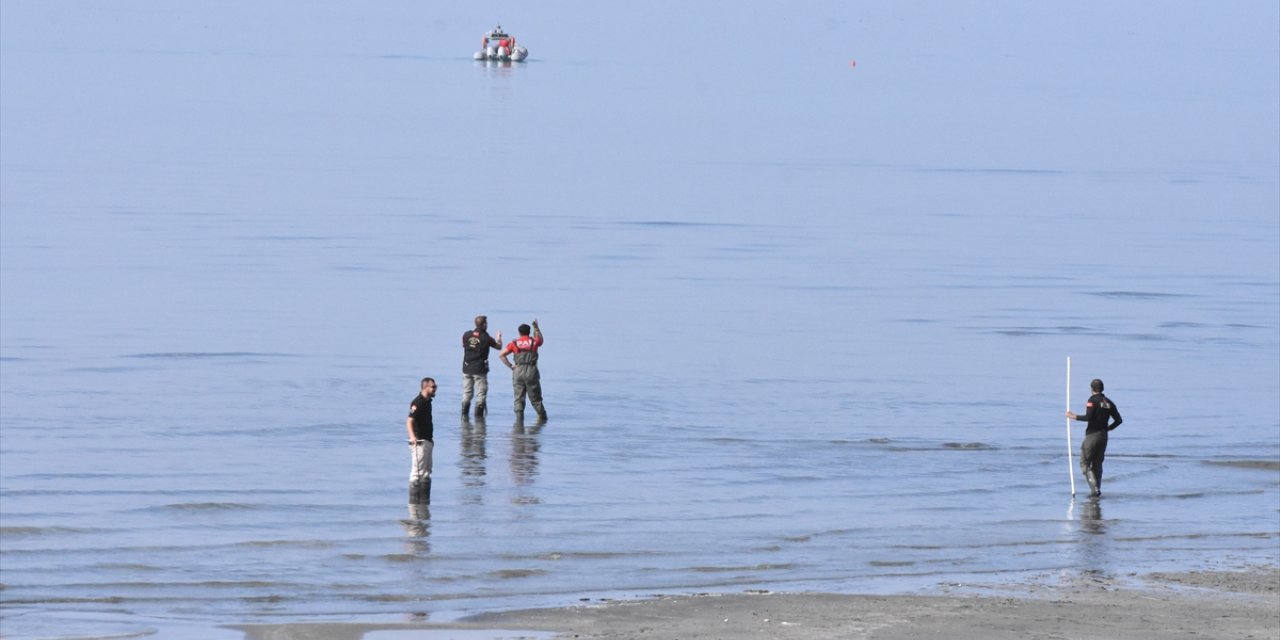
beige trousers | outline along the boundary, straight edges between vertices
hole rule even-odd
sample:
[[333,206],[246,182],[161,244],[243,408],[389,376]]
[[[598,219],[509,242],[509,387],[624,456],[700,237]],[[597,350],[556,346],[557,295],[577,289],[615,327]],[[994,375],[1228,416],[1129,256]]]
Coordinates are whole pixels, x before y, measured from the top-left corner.
[[432,441],[422,440],[418,440],[416,445],[409,445],[411,452],[412,462],[409,477],[410,483],[415,483],[430,479],[432,470],[432,459],[434,444]]
[[487,374],[464,374],[462,404],[464,408],[469,407],[474,393],[474,395],[477,406],[485,406],[486,402],[488,389]]

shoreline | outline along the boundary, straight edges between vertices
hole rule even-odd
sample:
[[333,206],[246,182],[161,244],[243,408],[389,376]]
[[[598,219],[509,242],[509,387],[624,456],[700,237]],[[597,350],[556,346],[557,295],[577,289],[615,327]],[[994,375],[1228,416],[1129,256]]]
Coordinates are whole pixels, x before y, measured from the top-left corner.
[[382,623],[305,623],[226,626],[244,632],[246,640],[357,640],[390,637],[429,640],[448,638],[643,638],[652,640],[771,639],[834,640],[838,639],[895,640],[938,637],[953,640],[1024,640],[1028,638],[1082,638],[1115,640],[1280,639],[1280,564],[1235,571],[1162,572],[1139,576],[1142,586],[1129,586],[1113,577],[1083,573],[1064,585],[1023,584],[994,586],[1002,595],[861,595],[751,591],[742,593],[669,595],[633,600],[611,600],[572,606],[479,614],[446,624]]

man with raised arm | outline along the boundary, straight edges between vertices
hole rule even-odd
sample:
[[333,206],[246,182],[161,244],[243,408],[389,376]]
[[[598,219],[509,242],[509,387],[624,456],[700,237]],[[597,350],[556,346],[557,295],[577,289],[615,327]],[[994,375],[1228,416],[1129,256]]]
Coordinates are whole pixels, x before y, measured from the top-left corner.
[[502,335],[500,330],[494,338],[487,333],[487,316],[479,315],[474,318],[475,328],[464,333],[462,337],[462,346],[464,350],[463,369],[464,376],[461,409],[462,415],[467,416],[474,393],[475,402],[475,418],[482,419],[488,411],[486,401],[488,388],[487,375],[489,371],[489,350],[501,350]]
[[[518,327],[519,337],[508,344],[499,354],[500,358],[513,372],[514,409],[517,418],[523,419],[526,396],[541,420],[547,420],[547,414],[543,403],[538,366],[538,351],[544,341],[537,319],[533,319],[532,326],[523,324]],[[512,354],[514,361],[514,365],[506,358]]]

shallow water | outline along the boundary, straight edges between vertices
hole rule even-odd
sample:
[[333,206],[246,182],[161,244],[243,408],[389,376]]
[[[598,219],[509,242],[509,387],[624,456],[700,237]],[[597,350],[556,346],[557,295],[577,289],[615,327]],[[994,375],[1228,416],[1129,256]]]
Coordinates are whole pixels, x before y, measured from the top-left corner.
[[[447,620],[462,613],[674,591],[809,590],[893,593],[1092,571],[1120,574],[1280,563],[1280,471],[1215,463],[1280,459],[1280,147],[1275,6],[1174,4],[1160,16],[1095,4],[998,16],[982,3],[856,12],[839,4],[764,8],[749,15],[715,6],[667,12],[560,4],[504,10],[504,23],[532,52],[527,65],[487,66],[468,59],[490,10],[384,6],[359,15],[295,4],[171,8],[148,3],[4,3],[0,154],[0,633],[14,638],[155,632],[155,637],[214,637],[213,624],[329,619]],[[550,422],[516,425],[498,362],[485,424],[458,420],[460,336],[477,312],[507,336],[535,316],[548,334],[542,365]],[[1103,500],[1070,499],[1064,412],[1066,356],[1072,356],[1071,407],[1081,412],[1090,377],[1102,377],[1126,420],[1110,441]],[[403,415],[422,375],[439,379],[434,497],[428,512],[407,509]],[[581,32],[624,24],[644,55],[582,50]],[[727,29],[749,44],[731,57],[700,58],[694,42]]]

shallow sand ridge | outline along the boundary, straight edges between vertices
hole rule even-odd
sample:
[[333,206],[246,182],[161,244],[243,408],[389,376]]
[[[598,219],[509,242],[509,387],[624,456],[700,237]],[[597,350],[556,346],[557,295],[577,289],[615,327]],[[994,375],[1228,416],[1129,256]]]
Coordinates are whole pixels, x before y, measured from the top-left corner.
[[[1103,640],[1280,639],[1280,567],[1260,567],[1253,570],[1148,574],[1144,586],[1121,586],[1117,580],[1083,575],[1068,585],[1001,587],[1007,596],[876,596],[804,593],[766,593],[681,595],[562,608],[527,610],[477,616],[454,625],[266,625],[241,627],[249,640],[358,640],[364,632],[392,629],[424,631],[423,639],[449,637],[425,631],[496,629],[550,631],[564,638],[707,640],[715,639],[896,640],[943,638],[958,640],[1094,639]],[[518,638],[517,631],[494,631],[491,637]]]

